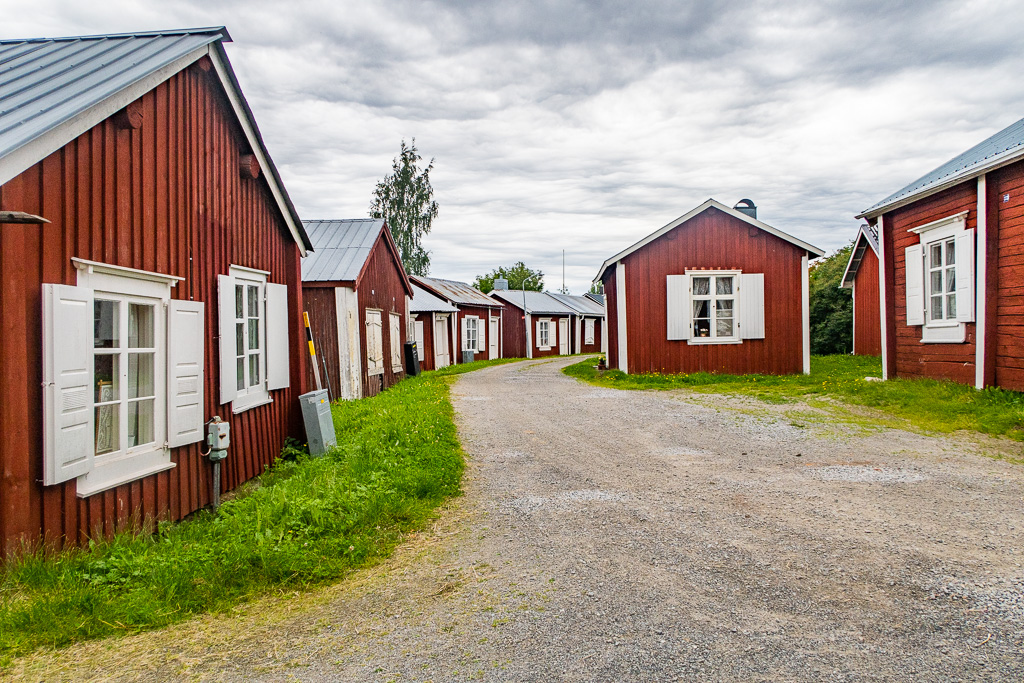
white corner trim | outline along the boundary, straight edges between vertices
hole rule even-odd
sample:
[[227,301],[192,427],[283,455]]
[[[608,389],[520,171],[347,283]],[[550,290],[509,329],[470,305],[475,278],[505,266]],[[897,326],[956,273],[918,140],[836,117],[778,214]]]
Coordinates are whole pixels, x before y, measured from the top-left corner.
[[183,277],[168,275],[160,273],[107,264],[74,257],[71,258],[72,262],[75,268],[85,274],[112,275],[120,277],[128,277],[134,279],[151,281],[175,287],[179,281],[185,281]]
[[888,331],[887,326],[887,298],[885,272],[885,256],[884,215],[878,217],[877,222],[879,253],[878,266],[880,318],[880,333],[882,368],[882,379],[886,381],[889,377],[887,346]]
[[197,49],[157,70],[82,112],[65,122],[34,139],[0,159],[0,186],[67,144],[210,52],[208,45]]
[[987,180],[986,175],[980,175],[977,181],[977,206],[975,262],[975,363],[976,367],[975,386],[978,390],[984,388],[985,381],[986,313],[987,261]]
[[617,320],[618,369],[628,374],[627,320],[626,299],[625,289],[626,281],[624,262],[620,260],[616,264],[616,286]]
[[808,254],[806,251],[801,258],[801,275],[802,318],[803,366],[803,374],[810,374],[810,340],[809,317],[809,281]]
[[907,232],[918,234],[949,226],[952,227],[959,223],[959,228],[963,228],[969,211],[964,211],[953,215],[949,216],[918,226],[908,229]]

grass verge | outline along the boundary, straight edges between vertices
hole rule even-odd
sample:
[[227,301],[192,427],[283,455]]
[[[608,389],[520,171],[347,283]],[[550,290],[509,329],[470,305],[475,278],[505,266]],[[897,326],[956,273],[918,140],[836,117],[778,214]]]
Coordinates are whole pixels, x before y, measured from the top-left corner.
[[0,667],[8,665],[12,658],[41,647],[59,647],[79,641],[161,627],[203,612],[221,611],[257,595],[308,588],[335,580],[354,568],[371,564],[387,556],[406,532],[423,527],[444,500],[459,494],[464,462],[449,398],[450,376],[496,364],[492,361],[480,361],[410,378],[373,398],[335,404],[332,409],[339,446],[322,459],[280,460],[215,513],[206,510],[179,524],[161,524],[156,534],[122,533],[111,539],[93,542],[85,549],[27,554],[11,561],[0,573]]
[[838,398],[848,403],[879,409],[907,421],[918,428],[946,433],[963,429],[1024,441],[1024,394],[995,388],[982,390],[949,381],[897,379],[885,381],[867,381],[864,377],[881,377],[881,366],[878,357],[831,355],[812,357],[810,375],[728,375],[701,372],[681,375],[655,374],[628,375],[617,370],[598,371],[594,366],[595,358],[589,358],[564,370],[570,376],[603,387],[658,390],[687,389],[695,392],[743,395],[774,403],[782,403],[815,397]]

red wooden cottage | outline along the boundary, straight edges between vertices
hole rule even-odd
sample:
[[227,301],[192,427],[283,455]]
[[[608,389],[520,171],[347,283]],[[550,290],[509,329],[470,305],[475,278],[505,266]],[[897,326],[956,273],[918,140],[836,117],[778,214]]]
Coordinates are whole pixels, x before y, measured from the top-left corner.
[[881,337],[880,302],[878,268],[878,243],[877,234],[872,226],[864,224],[859,229],[846,270],[841,281],[841,287],[852,290],[853,318],[853,355],[881,355]]
[[[0,41],[0,221],[0,304],[0,471],[0,551],[13,552],[21,542],[77,543],[139,521],[180,518],[211,502],[211,464],[200,455],[206,422],[216,414],[231,424],[230,450],[223,464],[222,491],[261,473],[278,454],[286,436],[303,435],[297,397],[304,387],[305,359],[300,345],[288,341],[302,339],[300,258],[311,247],[232,71],[222,44],[230,40],[223,28],[103,36]],[[34,223],[21,213],[36,215],[49,222]]]
[[413,323],[419,361],[422,370],[434,370],[449,366],[455,354],[453,347],[455,337],[452,333],[458,308],[423,288],[413,285],[413,296],[410,308]]
[[314,220],[303,223],[316,250],[302,261],[303,299],[319,354],[326,366],[321,368],[332,398],[352,399],[375,395],[405,377],[403,346],[408,337],[409,307],[413,291],[390,231],[381,219],[355,219],[350,220]]
[[884,376],[944,378],[980,387],[995,386],[1024,391],[1024,288],[1024,144],[1024,119],[1015,123],[872,206],[861,214],[879,233],[882,311],[881,341]]
[[502,315],[503,341],[506,357],[517,357],[534,358],[547,356],[566,355],[571,353],[571,322],[577,312],[545,292],[496,289],[489,294],[505,305]]
[[574,314],[570,320],[570,331],[569,338],[571,354],[590,353],[602,352],[606,351],[604,344],[606,337],[603,333],[605,318],[604,306],[592,297],[554,293],[549,295],[573,310]]
[[810,372],[808,259],[824,255],[821,250],[756,219],[756,208],[750,200],[743,200],[733,209],[710,199],[603,263],[595,280],[603,282],[607,305],[608,335],[608,366],[630,373],[690,373],[695,371],[773,374]]
[[457,314],[451,318],[452,326],[449,337],[457,342],[450,362],[457,363],[476,360],[503,358],[501,343],[501,315],[502,305],[468,284],[450,280],[417,276],[411,276],[415,283],[432,294],[453,305],[458,309]]

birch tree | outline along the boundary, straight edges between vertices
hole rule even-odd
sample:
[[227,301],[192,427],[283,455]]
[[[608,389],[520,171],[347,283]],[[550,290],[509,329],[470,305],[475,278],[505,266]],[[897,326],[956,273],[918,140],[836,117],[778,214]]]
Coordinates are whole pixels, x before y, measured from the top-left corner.
[[377,184],[370,210],[370,217],[385,220],[397,245],[403,265],[409,274],[427,276],[429,269],[430,255],[422,246],[422,238],[430,232],[432,221],[438,214],[438,205],[434,200],[429,174],[433,167],[433,159],[421,170],[419,163],[423,159],[418,153],[414,137],[408,147],[403,138],[399,155],[393,159],[392,172]]

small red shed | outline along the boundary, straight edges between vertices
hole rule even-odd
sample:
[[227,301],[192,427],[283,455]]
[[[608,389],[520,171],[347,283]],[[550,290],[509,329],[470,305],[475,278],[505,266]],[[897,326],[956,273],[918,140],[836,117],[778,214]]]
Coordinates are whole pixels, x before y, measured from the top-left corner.
[[0,211],[36,214],[49,222],[0,225],[0,422],[0,552],[12,552],[22,543],[76,544],[139,522],[181,518],[211,502],[212,465],[200,454],[206,422],[216,414],[231,424],[230,450],[223,464],[222,492],[262,473],[278,454],[286,436],[303,436],[297,397],[302,391],[306,359],[296,341],[302,338],[300,258],[311,247],[233,73],[222,43],[231,40],[223,28],[0,42]]
[[419,276],[411,276],[414,282],[432,294],[453,305],[459,310],[451,319],[450,338],[457,342],[454,346],[455,353],[451,356],[451,363],[460,363],[470,360],[494,359],[503,357],[501,342],[501,315],[502,305],[466,283],[444,279]]
[[322,362],[321,377],[326,379],[331,397],[349,399],[373,396],[405,377],[403,346],[409,335],[409,307],[413,291],[390,231],[383,220],[369,218],[345,220],[312,220],[303,222],[315,251],[302,260],[303,300]]
[[593,297],[554,293],[550,295],[573,310],[574,314],[570,321],[570,354],[605,352],[603,330],[605,319],[605,313],[603,304]]
[[426,290],[413,284],[414,293],[410,308],[413,321],[418,356],[422,370],[434,370],[449,366],[454,355],[453,340],[454,319],[459,310],[455,306]]
[[754,203],[744,199],[733,209],[711,199],[604,262],[595,279],[604,283],[608,325],[608,366],[630,373],[675,373],[706,372],[784,374],[810,371],[808,259],[824,255],[820,249],[757,220]]
[[519,357],[534,358],[547,356],[568,355],[571,351],[571,321],[577,312],[546,292],[496,289],[489,294],[505,305],[502,315],[503,341],[506,357]]
[[881,340],[884,377],[924,377],[946,379],[981,387],[997,386],[1022,392],[1024,383],[1024,290],[1021,286],[1024,269],[1024,120],[1020,120],[904,187],[861,214],[879,233],[882,311]]
[[872,226],[863,223],[859,229],[846,270],[841,281],[841,287],[852,290],[853,318],[853,355],[881,355],[881,332],[877,234]]

